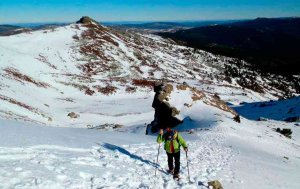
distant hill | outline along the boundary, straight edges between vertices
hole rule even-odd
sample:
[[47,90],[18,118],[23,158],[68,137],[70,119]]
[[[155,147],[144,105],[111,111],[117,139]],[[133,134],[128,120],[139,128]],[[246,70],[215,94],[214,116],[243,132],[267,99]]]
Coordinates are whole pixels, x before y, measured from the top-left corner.
[[226,24],[200,27],[174,32],[167,32],[159,33],[160,36],[171,38],[177,41],[181,41],[189,46],[206,50],[211,52],[233,57],[242,58],[252,63],[259,68],[265,70],[280,73],[298,73],[296,68],[300,63],[300,56],[299,52],[300,48],[300,18],[278,18],[274,19],[262,18],[257,18],[257,19]]
[[231,23],[235,21],[229,20],[223,20],[221,21],[217,20],[215,21],[189,21],[183,22],[185,21],[177,22],[156,22],[136,23],[123,23],[125,24],[120,23],[118,24],[108,23],[108,25],[113,26],[124,28],[137,29],[157,30],[167,30],[179,28],[190,28],[204,26],[219,24]]
[[17,34],[30,31],[36,30],[40,30],[56,28],[58,27],[68,25],[64,23],[33,23],[31,24],[27,24],[9,25],[0,25],[0,36],[5,36]]
[[25,31],[29,29],[21,27],[20,26],[6,25],[0,25],[0,36],[5,36],[15,34],[17,34]]
[[17,29],[22,28],[18,26],[6,25],[0,25],[0,32],[4,32]]

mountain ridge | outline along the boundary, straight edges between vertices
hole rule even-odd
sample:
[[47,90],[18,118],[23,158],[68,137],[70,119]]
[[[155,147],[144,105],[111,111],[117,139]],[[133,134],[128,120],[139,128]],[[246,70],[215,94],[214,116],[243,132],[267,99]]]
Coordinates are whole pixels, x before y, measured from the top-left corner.
[[[72,24],[55,28],[39,30],[10,36],[0,37],[0,55],[3,62],[0,66],[0,88],[1,102],[5,104],[0,110],[1,117],[25,120],[56,126],[70,125],[76,127],[84,127],[88,125],[111,124],[131,125],[132,116],[138,122],[151,123],[154,112],[150,105],[153,100],[153,82],[158,81],[164,81],[179,84],[185,82],[210,96],[216,95],[227,102],[238,104],[242,101],[250,102],[282,98],[286,98],[300,93],[295,84],[285,78],[272,74],[262,74],[251,69],[248,63],[243,61],[213,54],[179,45],[172,40],[164,39],[156,35],[121,31],[94,23],[89,22],[84,24]],[[123,96],[126,100],[123,104],[131,107],[134,98],[141,96],[139,100],[150,106],[143,112],[134,111],[136,114],[128,114],[127,110],[121,109],[115,113],[106,111],[116,108],[117,104],[112,103]],[[80,117],[76,119],[70,119],[67,115],[72,112],[77,113]],[[89,119],[89,124],[83,121]],[[140,114],[139,119],[134,116]],[[100,108],[104,106],[107,110]],[[31,41],[25,44],[24,41]]]
[[227,56],[236,57],[250,62],[255,66],[263,71],[289,75],[290,73],[297,74],[296,68],[299,64],[299,53],[296,52],[300,49],[300,18],[285,18],[275,19],[259,18],[254,20],[244,21],[226,24],[211,26],[199,27],[185,30],[181,30],[174,33],[159,33],[159,35],[173,39],[178,41],[182,41],[189,46],[206,50],[210,52],[221,54]]

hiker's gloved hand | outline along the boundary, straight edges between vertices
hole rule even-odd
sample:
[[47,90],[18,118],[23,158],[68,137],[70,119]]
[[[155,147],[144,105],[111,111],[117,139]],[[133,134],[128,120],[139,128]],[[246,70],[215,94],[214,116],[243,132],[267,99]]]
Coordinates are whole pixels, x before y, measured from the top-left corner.
[[187,152],[188,150],[187,146],[186,148],[185,146],[184,151]]
[[160,129],[159,132],[160,135],[163,135],[163,129]]

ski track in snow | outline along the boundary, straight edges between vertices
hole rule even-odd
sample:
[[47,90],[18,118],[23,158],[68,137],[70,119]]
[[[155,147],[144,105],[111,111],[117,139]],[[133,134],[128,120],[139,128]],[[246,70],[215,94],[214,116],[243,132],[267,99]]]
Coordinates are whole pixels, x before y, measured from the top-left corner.
[[[156,158],[158,145],[156,143],[144,144],[136,144],[117,146],[113,144],[105,143],[100,143],[91,149],[69,148],[58,146],[45,145],[22,148],[0,148],[0,180],[5,180],[8,182],[0,183],[0,188],[6,189],[7,188],[207,188],[206,183],[210,180],[214,179],[219,171],[223,170],[230,173],[230,163],[233,158],[233,154],[230,148],[222,146],[222,136],[211,138],[208,133],[200,135],[198,141],[188,141],[189,145],[189,163],[191,179],[191,184],[188,180],[185,152],[181,150],[181,169],[180,173],[181,177],[181,181],[174,181],[172,175],[166,174],[167,166],[167,157],[165,152],[161,146],[160,152],[157,176],[154,177],[156,163]],[[224,179],[229,182],[235,182],[233,173],[232,175],[223,175]]]

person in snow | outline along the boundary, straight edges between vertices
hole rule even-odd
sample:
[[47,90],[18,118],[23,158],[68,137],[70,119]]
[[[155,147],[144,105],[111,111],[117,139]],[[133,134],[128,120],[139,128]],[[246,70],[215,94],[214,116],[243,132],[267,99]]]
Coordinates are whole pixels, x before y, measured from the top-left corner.
[[[180,146],[182,146],[187,153],[188,147],[185,141],[180,134],[176,131],[172,130],[169,128],[167,128],[165,134],[163,130],[164,129],[160,129],[159,134],[157,138],[157,141],[160,145],[160,143],[164,142],[164,148],[167,154],[168,160],[168,165],[169,169],[168,172],[172,173],[174,178],[179,178],[180,162]],[[174,169],[173,160],[175,160],[175,167]]]

